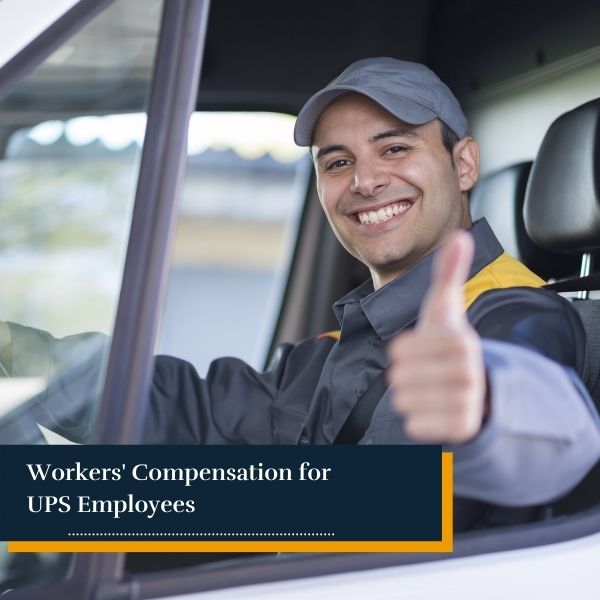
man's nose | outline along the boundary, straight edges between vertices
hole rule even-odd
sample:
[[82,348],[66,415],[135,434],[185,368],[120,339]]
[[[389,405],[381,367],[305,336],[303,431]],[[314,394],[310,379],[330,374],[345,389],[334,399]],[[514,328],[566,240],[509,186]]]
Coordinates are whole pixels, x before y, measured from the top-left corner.
[[382,191],[389,183],[389,177],[386,172],[381,166],[369,160],[368,162],[356,163],[351,187],[352,191],[366,197],[371,197]]

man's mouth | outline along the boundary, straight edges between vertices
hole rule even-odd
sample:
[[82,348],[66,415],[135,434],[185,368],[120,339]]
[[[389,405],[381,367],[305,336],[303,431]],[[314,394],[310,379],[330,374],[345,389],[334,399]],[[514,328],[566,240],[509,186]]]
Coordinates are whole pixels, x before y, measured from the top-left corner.
[[404,213],[411,207],[412,202],[406,200],[394,202],[382,207],[375,211],[375,210],[361,212],[355,213],[360,223],[365,224],[378,224],[389,220],[395,216]]

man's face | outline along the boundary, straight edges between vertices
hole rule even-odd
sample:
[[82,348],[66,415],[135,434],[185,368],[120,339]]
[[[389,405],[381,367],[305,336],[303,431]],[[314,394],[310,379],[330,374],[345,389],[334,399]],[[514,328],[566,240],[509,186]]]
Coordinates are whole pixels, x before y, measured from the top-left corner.
[[437,119],[421,126],[407,125],[367,98],[356,93],[341,98],[323,112],[315,130],[312,151],[316,167],[318,192],[323,208],[338,239],[349,252],[370,268],[376,288],[392,280],[438,247],[450,230],[470,225],[466,191],[471,185],[462,180],[441,140],[441,124]]

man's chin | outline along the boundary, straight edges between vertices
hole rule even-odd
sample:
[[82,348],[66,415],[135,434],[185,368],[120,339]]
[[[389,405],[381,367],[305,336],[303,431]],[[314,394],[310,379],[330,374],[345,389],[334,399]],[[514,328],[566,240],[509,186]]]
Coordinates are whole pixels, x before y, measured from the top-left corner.
[[[405,256],[400,257],[396,257],[370,261],[367,265],[371,273],[373,279],[377,288],[400,276],[412,267],[413,263]],[[379,286],[376,284],[380,282]]]

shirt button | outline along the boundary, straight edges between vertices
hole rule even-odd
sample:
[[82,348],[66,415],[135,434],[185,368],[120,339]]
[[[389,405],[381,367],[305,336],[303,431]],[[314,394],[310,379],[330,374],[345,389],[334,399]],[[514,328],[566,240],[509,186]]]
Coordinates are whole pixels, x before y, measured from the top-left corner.
[[365,444],[368,445],[372,445],[374,441],[372,437],[370,437],[366,439]]
[[309,445],[310,443],[309,439],[305,436],[302,436],[299,441],[299,444],[304,445]]

